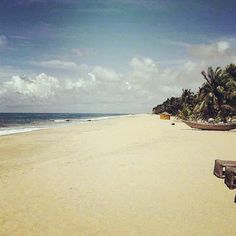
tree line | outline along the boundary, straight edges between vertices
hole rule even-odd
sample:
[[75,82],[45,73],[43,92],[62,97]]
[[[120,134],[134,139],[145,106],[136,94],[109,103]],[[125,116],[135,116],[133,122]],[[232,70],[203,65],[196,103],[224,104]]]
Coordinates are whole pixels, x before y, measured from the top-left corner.
[[236,115],[236,65],[230,64],[223,69],[219,67],[215,69],[209,67],[207,71],[202,71],[201,73],[204,79],[204,83],[199,87],[197,92],[195,93],[188,89],[183,89],[181,97],[173,97],[169,98],[163,103],[153,108],[153,114],[159,114],[163,112],[167,112],[178,117],[178,118],[186,120],[207,120],[211,117],[217,121],[223,121],[225,122],[232,117]]

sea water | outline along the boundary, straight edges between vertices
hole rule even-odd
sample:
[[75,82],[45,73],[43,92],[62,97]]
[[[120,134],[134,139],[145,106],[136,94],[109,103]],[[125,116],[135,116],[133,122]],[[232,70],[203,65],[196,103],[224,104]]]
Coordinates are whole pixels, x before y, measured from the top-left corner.
[[4,135],[8,135],[18,133],[29,132],[42,129],[58,126],[77,124],[85,122],[92,121],[107,119],[113,118],[126,115],[127,114],[105,113],[0,113],[0,136]]

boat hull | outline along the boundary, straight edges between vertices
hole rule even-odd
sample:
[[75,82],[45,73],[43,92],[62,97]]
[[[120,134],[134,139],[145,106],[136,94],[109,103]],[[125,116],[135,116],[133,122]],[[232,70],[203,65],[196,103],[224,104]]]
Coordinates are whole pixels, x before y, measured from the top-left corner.
[[192,128],[196,129],[205,130],[222,131],[227,131],[231,130],[236,129],[236,123],[232,124],[208,124],[195,122],[189,121],[183,121],[185,124]]

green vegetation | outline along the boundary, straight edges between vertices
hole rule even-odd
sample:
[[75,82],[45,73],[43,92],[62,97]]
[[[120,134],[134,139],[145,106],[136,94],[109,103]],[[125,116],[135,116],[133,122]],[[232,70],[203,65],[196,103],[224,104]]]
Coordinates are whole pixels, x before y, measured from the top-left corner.
[[211,67],[208,68],[207,72],[203,71],[201,73],[205,81],[199,89],[197,93],[193,93],[190,89],[183,89],[181,97],[174,97],[167,99],[164,103],[157,106],[153,108],[153,114],[159,114],[165,111],[182,119],[187,120],[187,119],[194,120],[207,120],[211,117],[217,121],[225,121],[235,115],[236,115],[236,65],[230,64],[224,69],[217,67],[215,70]]

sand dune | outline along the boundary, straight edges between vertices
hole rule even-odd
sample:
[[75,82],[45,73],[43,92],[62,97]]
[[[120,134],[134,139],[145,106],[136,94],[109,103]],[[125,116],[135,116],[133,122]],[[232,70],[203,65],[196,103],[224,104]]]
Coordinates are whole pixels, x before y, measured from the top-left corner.
[[236,236],[236,206],[233,202],[235,191],[228,190],[221,180],[217,179],[212,173],[215,158],[236,160],[235,151],[235,142],[236,132],[211,132],[192,130],[182,123],[178,122],[175,126],[171,126],[170,121],[161,121],[158,116],[146,115],[138,115],[131,117],[125,117],[83,124],[75,126],[36,131],[29,133],[0,137],[0,235],[8,236],[23,235],[84,235],[88,236],[97,235],[136,235],[179,236]]

